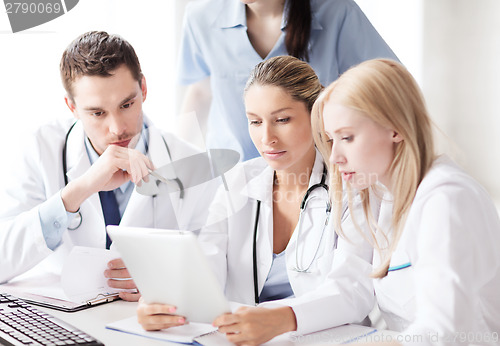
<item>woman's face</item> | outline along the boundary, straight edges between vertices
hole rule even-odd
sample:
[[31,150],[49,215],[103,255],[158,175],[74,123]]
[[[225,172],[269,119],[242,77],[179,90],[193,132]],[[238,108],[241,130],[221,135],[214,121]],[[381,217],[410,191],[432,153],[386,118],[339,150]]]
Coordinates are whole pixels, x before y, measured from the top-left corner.
[[361,112],[327,100],[324,106],[323,113],[325,131],[332,145],[332,151],[329,163],[338,165],[343,180],[350,183],[355,189],[364,189],[378,181],[390,189],[391,178],[389,168],[393,161],[396,143],[400,142],[401,138],[399,134],[378,124]]
[[310,119],[310,114],[305,103],[295,100],[280,87],[254,84],[246,91],[245,98],[246,113],[249,123],[249,132],[253,142],[261,155],[274,170],[293,172],[299,170],[305,165],[310,165],[314,158],[315,152]]

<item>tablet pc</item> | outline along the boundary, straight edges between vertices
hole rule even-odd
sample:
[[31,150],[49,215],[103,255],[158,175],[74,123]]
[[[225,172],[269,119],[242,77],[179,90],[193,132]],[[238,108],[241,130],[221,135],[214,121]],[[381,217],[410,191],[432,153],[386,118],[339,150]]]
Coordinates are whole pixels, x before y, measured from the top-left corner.
[[119,226],[107,226],[108,233],[121,256],[144,300],[148,303],[162,303],[177,306],[177,314],[186,317],[188,321],[197,322],[212,323],[217,316],[230,311],[229,304],[224,295],[223,291],[198,243],[196,236],[191,232]]

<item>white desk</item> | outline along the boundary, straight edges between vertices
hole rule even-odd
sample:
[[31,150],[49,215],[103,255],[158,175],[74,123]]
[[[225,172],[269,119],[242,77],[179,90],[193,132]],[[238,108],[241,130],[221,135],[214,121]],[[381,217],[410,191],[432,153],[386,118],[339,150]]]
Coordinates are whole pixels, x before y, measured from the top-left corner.
[[[80,329],[101,341],[107,346],[118,346],[139,345],[144,346],[171,345],[175,345],[179,346],[181,344],[152,339],[107,329],[106,330],[105,325],[135,315],[136,311],[137,303],[120,301],[104,304],[76,312],[69,313],[42,307],[36,307]],[[319,345],[333,345],[338,343],[333,343],[329,337],[329,330],[298,337],[296,343],[289,340],[274,340],[269,344],[273,346],[287,346],[302,345],[306,346]],[[385,333],[391,333],[393,332],[383,331]]]
[[[44,311],[80,329],[94,337],[108,346],[118,346],[139,345],[143,346],[164,345],[179,345],[181,344],[165,341],[152,339],[140,336],[107,329],[104,327],[110,323],[137,315],[136,314],[137,303],[118,300],[113,302],[100,305],[79,311],[70,313],[42,307],[36,306],[39,310]],[[294,346],[331,345],[338,344],[332,341],[334,333],[331,329],[324,331],[297,337],[295,342],[284,336],[279,337],[269,343],[269,346]],[[50,282],[51,278],[36,276],[30,279],[14,280],[9,284],[0,285],[0,292],[4,292],[16,295],[15,291],[24,288],[34,287],[46,284],[45,280]],[[388,331],[380,331],[375,334],[370,335],[373,337],[381,334],[388,335],[397,335],[397,333]]]

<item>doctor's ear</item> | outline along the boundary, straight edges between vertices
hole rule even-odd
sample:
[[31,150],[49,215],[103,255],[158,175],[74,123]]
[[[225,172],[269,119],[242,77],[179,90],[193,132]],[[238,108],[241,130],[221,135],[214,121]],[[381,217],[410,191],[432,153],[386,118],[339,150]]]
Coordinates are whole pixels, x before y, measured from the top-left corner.
[[401,143],[399,142],[403,141],[403,137],[398,133],[395,131],[393,131],[392,137],[392,141],[395,143]]
[[64,98],[66,104],[72,113],[73,113],[74,117],[78,119],[78,116],[76,112],[76,106],[75,104],[67,94]]
[[144,76],[142,76],[141,83],[141,91],[143,99],[143,103],[146,99],[147,93],[147,87],[146,80]]

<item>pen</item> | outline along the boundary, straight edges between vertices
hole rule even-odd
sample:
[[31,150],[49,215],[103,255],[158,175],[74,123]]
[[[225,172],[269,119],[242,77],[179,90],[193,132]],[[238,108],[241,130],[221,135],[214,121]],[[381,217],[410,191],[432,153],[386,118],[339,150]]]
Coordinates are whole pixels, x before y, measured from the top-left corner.
[[153,177],[166,184],[172,183],[165,178],[152,170],[148,168],[148,170],[149,174],[153,176]]
[[174,180],[170,180],[164,177],[152,170],[148,168],[148,171],[150,175],[151,175],[158,180],[163,183],[170,185],[174,184]]

